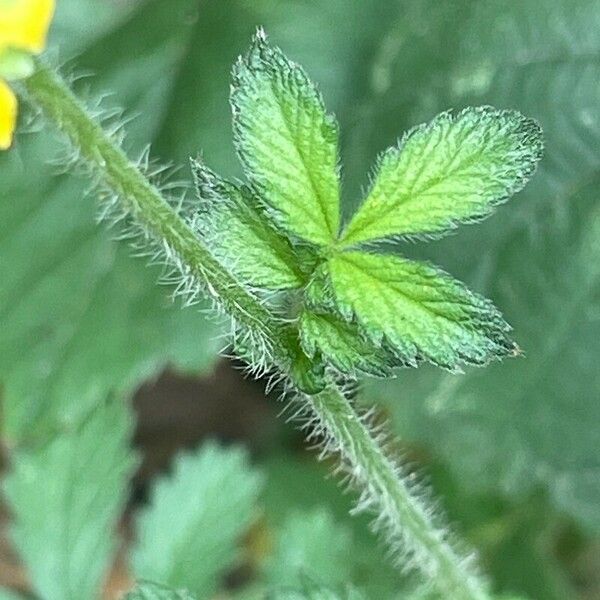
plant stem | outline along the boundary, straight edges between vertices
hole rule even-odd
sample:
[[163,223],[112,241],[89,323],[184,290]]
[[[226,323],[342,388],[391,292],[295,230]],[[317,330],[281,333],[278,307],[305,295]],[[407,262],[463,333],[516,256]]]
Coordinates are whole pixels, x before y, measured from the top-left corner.
[[402,468],[391,460],[371,433],[370,429],[358,415],[346,397],[335,387],[331,386],[319,394],[305,397],[329,439],[334,451],[339,454],[356,488],[362,490],[362,500],[366,508],[377,514],[377,521],[383,531],[389,544],[427,576],[444,598],[477,599],[484,600],[489,598],[485,585],[468,564],[469,559],[458,554],[448,540],[447,529],[435,527],[426,504],[410,484],[409,478],[403,475]]
[[[297,368],[308,362],[303,354],[298,361],[297,336],[291,335],[289,327],[285,326],[216,259],[193,230],[167,202],[123,151],[89,115],[86,108],[57,73],[40,64],[35,74],[24,83],[28,99],[69,138],[70,142],[98,178],[118,196],[123,209],[173,255],[187,275],[191,275],[234,319],[267,341],[278,366],[296,388],[306,391],[306,368]],[[434,526],[426,508],[402,478],[398,469],[387,456],[348,400],[334,384],[330,383],[326,389],[315,395],[302,394],[318,422],[341,456],[359,487],[385,523],[391,548],[394,552],[405,551],[414,556],[414,566],[420,569],[434,587],[447,598],[482,600],[489,597],[482,582],[466,568],[464,561],[447,542],[444,531]]]

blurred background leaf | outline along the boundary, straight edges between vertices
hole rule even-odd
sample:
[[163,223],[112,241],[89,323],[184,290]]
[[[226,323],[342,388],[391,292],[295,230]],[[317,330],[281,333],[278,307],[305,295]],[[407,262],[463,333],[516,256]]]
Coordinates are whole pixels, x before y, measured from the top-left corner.
[[352,540],[350,531],[343,526],[336,523],[328,511],[323,509],[310,512],[298,512],[290,514],[279,531],[274,551],[269,560],[266,570],[266,577],[272,587],[281,587],[300,588],[303,580],[307,579],[317,582],[322,585],[336,587],[352,581]]
[[[56,167],[43,165],[55,156],[56,137],[46,134],[21,136],[16,152],[0,156],[3,181],[0,200],[0,281],[0,308],[3,326],[0,332],[0,374],[4,382],[3,425],[5,436],[11,443],[24,442],[41,433],[75,425],[111,390],[128,392],[169,364],[196,371],[210,368],[217,351],[216,326],[197,310],[171,310],[167,289],[156,285],[161,268],[146,268],[130,256],[131,251],[111,240],[115,234],[96,226],[94,200],[85,193],[85,184],[74,181],[72,174],[56,177]],[[170,80],[162,74],[172,68],[184,44],[178,35],[184,15],[172,21],[171,5],[156,2],[144,13],[143,35],[128,21],[87,48],[81,58],[81,65],[95,73],[94,89],[114,91],[118,105],[127,106],[128,114],[142,114],[128,126],[128,146],[136,153],[152,139],[160,121]],[[108,44],[115,54],[105,53]]]
[[123,510],[135,461],[130,449],[133,420],[127,403],[117,400],[96,408],[78,430],[56,437],[36,448],[17,452],[12,456],[10,473],[3,484],[3,491],[13,518],[12,540],[28,570],[33,586],[40,598],[51,600],[74,600],[99,598],[103,581],[117,545],[116,527]]
[[[401,374],[397,381],[372,385],[364,397],[383,399],[400,434],[406,439],[422,443],[448,463],[468,487],[479,486],[516,497],[525,497],[542,487],[555,507],[597,532],[600,526],[600,458],[594,449],[600,447],[599,377],[594,358],[600,354],[596,308],[599,291],[598,198],[596,181],[600,164],[600,37],[598,33],[600,10],[581,0],[546,3],[531,0],[523,3],[481,2],[470,5],[451,34],[453,44],[437,51],[440,67],[421,74],[411,73],[410,121],[417,121],[445,106],[492,103],[501,107],[514,107],[541,121],[546,136],[546,157],[533,184],[484,225],[460,231],[454,239],[434,244],[429,256],[442,262],[452,273],[466,279],[500,306],[515,329],[515,338],[524,349],[527,357],[455,378],[429,369]],[[389,70],[390,88],[375,101],[376,108],[398,100],[408,58],[401,50]],[[434,23],[429,13],[409,19],[412,50],[441,36],[441,29],[420,37],[418,22]],[[385,119],[401,118],[393,107]],[[373,121],[364,125],[372,132],[379,130]],[[490,35],[480,35],[489,26]]]
[[[284,584],[292,587],[302,578],[300,570],[308,577],[326,586],[338,586],[342,578],[336,571],[348,576],[347,580],[370,597],[384,599],[397,597],[400,589],[412,587],[412,581],[408,581],[396,570],[392,569],[384,547],[370,531],[368,515],[358,515],[348,518],[353,506],[352,498],[343,493],[336,481],[328,475],[333,465],[316,463],[314,456],[304,453],[298,456],[280,448],[262,460],[267,476],[263,497],[267,527],[271,534],[270,552],[263,560],[264,579],[271,588]],[[297,567],[284,575],[282,562],[291,563],[293,557],[287,555],[288,551],[295,555]],[[302,540],[303,533],[310,534],[313,543]],[[328,564],[322,564],[321,556],[328,554]],[[346,559],[341,567],[342,555]],[[338,549],[347,548],[345,553]]]
[[178,588],[183,587],[189,589],[200,599],[213,597],[223,576],[234,566],[239,558],[239,542],[257,515],[257,501],[261,486],[261,475],[250,467],[246,453],[238,448],[223,449],[213,443],[207,443],[194,454],[180,456],[175,463],[172,476],[158,481],[153,489],[150,504],[137,518],[137,542],[132,551],[134,573],[140,579],[149,579]]

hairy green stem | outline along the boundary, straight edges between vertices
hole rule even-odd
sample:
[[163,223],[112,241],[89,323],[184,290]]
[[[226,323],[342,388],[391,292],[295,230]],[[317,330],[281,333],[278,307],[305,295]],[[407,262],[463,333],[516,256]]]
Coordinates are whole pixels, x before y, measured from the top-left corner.
[[391,460],[371,433],[370,429],[358,415],[346,397],[335,387],[331,386],[319,394],[305,397],[329,438],[333,450],[339,454],[356,488],[363,490],[362,498],[366,509],[378,514],[378,523],[391,547],[400,551],[400,557],[419,568],[446,598],[467,599],[475,598],[483,600],[489,597],[484,584],[468,563],[469,559],[460,556],[449,542],[447,529],[434,527],[427,505],[402,472],[402,468]]
[[[307,391],[308,358],[299,354],[296,337],[254,295],[244,288],[212,254],[192,229],[165,200],[159,191],[128,158],[123,151],[90,116],[84,104],[77,98],[59,75],[39,64],[36,73],[25,82],[27,98],[63,132],[94,174],[117,195],[123,208],[174,256],[185,270],[237,321],[266,340],[278,365],[296,388]],[[446,598],[482,600],[489,597],[482,582],[467,568],[459,554],[447,543],[444,531],[436,528],[420,499],[414,494],[349,401],[335,385],[329,384],[325,390],[315,395],[302,395],[334,450],[338,452],[363,495],[381,517],[393,551],[405,551],[414,556],[414,564]]]

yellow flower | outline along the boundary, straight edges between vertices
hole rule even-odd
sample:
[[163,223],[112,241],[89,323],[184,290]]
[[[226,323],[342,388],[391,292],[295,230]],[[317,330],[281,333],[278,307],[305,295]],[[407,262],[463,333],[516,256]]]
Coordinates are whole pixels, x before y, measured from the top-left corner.
[[24,63],[24,59],[43,50],[45,46],[47,33],[55,9],[55,0],[0,0],[0,149],[7,149],[11,145],[17,117],[17,99],[5,80],[16,78]]

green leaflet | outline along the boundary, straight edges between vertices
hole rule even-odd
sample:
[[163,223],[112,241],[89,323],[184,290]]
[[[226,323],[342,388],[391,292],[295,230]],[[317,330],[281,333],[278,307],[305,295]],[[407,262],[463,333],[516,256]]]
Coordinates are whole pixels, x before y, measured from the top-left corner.
[[405,365],[389,345],[378,340],[374,343],[370,336],[366,335],[360,323],[354,319],[346,320],[340,312],[331,282],[327,260],[315,269],[309,282],[304,289],[304,301],[305,307],[298,320],[300,339],[304,351],[313,359],[318,351],[323,360],[345,375],[355,376],[357,372],[377,377],[385,377],[393,374],[392,369]]
[[379,159],[372,187],[366,199],[345,230],[342,239],[345,246],[394,236],[429,235],[447,232],[459,224],[480,219],[490,214],[495,206],[505,201],[522,188],[533,173],[542,154],[543,145],[541,129],[537,123],[514,111],[498,110],[488,107],[466,108],[456,115],[450,112],[441,113],[431,123],[417,127],[407,133],[398,145],[387,150]]
[[318,351],[322,358],[342,373],[352,375],[357,370],[364,374],[380,377],[390,376],[392,366],[399,366],[398,362],[379,345],[375,345],[369,338],[365,336],[356,323],[349,323],[334,314],[320,313],[304,310],[299,320],[300,336],[304,351],[312,358]]
[[304,296],[303,301],[306,307],[310,309],[314,309],[318,312],[325,310],[329,313],[336,313],[336,302],[331,285],[328,269],[327,260],[318,265],[313,272],[310,280],[305,287],[303,291]]
[[458,370],[461,364],[486,364],[490,359],[517,354],[517,347],[508,337],[509,327],[491,302],[471,292],[461,283],[434,267],[395,256],[378,255],[359,252],[348,252],[333,257],[329,262],[330,275],[335,295],[340,308],[348,319],[355,317],[375,341],[387,340],[405,361],[412,364],[425,360],[451,370]]
[[256,286],[274,290],[301,287],[304,277],[298,266],[299,258],[291,244],[286,238],[282,237],[272,225],[260,202],[248,187],[237,186],[222,179],[207,167],[194,160],[192,164],[198,195],[202,203],[197,224],[200,233],[216,256],[244,281]]
[[188,592],[184,590],[175,590],[158,584],[147,582],[142,582],[136,586],[136,588],[124,596],[123,600],[195,600],[197,599]]
[[338,129],[335,119],[326,113],[321,96],[302,69],[287,59],[280,50],[269,46],[263,33],[259,30],[249,54],[234,67],[231,99],[236,147],[248,178],[260,191],[267,203],[274,208],[279,221],[290,234],[317,244],[328,245],[337,238],[340,222],[338,162],[337,151]]
[[37,596],[51,600],[73,600],[98,598],[101,585],[116,546],[116,536],[111,535],[123,510],[127,495],[128,483],[135,461],[129,447],[133,420],[127,404],[119,400],[97,408],[79,430],[64,432],[50,442],[32,450],[18,450],[12,457],[11,470],[4,484],[4,493],[13,516],[12,541],[27,569]]
[[261,487],[261,476],[249,467],[247,453],[237,448],[224,449],[213,443],[207,443],[196,453],[179,457],[172,476],[159,480],[154,488],[150,505],[137,520],[137,542],[133,554],[133,571],[138,578],[151,579],[170,586],[188,588],[201,599],[213,597],[220,578],[234,564],[237,557],[237,542],[252,522],[257,497]]

